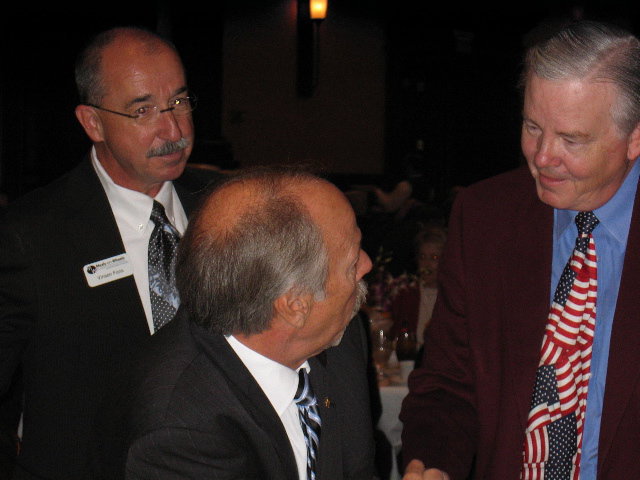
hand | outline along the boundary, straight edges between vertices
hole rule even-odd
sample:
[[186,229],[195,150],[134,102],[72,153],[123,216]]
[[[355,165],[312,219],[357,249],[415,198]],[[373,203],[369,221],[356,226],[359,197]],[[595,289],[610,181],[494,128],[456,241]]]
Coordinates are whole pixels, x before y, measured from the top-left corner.
[[407,466],[402,480],[450,480],[449,475],[442,471],[434,468],[426,469],[424,465],[420,460],[414,459]]

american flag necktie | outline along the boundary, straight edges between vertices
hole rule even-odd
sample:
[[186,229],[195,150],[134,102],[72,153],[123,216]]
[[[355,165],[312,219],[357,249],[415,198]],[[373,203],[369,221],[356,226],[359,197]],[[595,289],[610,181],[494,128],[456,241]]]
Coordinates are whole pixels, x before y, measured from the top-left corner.
[[321,428],[321,421],[317,407],[317,400],[313,392],[308,374],[305,368],[300,368],[299,373],[299,385],[294,400],[297,405],[301,424],[307,449],[307,480],[315,480],[316,476],[316,466]]
[[575,222],[578,228],[578,235],[572,255],[563,271],[554,295],[541,348],[541,357],[536,376],[523,451],[523,463],[520,476],[520,480],[575,480],[579,479],[583,428],[590,371],[591,355],[596,312],[597,274],[595,246],[592,232],[599,222],[593,212],[581,212],[576,215]]

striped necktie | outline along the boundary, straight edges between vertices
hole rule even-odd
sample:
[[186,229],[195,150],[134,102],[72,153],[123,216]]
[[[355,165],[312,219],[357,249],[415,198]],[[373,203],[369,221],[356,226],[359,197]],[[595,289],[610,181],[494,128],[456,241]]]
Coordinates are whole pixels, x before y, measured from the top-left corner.
[[171,224],[166,216],[164,208],[158,201],[154,200],[150,219],[156,224],[149,240],[148,255],[148,270],[150,294],[154,331],[156,331],[173,318],[179,305],[179,297],[176,286],[175,275],[176,252],[180,236],[176,229]]
[[299,368],[299,383],[294,400],[297,405],[302,429],[304,436],[307,449],[307,480],[315,480],[316,476],[316,467],[319,444],[319,439],[321,431],[321,421],[317,407],[317,400],[312,389],[308,374],[305,368]]
[[597,274],[595,246],[592,232],[599,222],[592,212],[579,212],[575,219],[578,231],[575,247],[558,283],[551,306],[541,350],[541,357],[536,376],[523,451],[523,463],[520,480],[575,480],[579,479],[583,428],[590,372],[591,354],[596,312]]

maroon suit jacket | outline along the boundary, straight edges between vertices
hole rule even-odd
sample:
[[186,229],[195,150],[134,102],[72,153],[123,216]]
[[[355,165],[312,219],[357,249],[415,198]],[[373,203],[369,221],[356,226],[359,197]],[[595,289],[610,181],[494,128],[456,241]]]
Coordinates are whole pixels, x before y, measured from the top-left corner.
[[[518,478],[527,417],[549,304],[552,249],[553,209],[538,200],[533,179],[525,167],[479,183],[461,192],[452,213],[448,241],[439,269],[440,290],[427,335],[423,367],[414,371],[409,380],[410,393],[404,401],[400,417],[403,423],[403,459],[421,458],[427,466],[442,468],[455,480],[470,478],[504,480]],[[612,333],[599,445],[598,479],[640,478],[640,311],[640,293],[640,211],[636,195]]]

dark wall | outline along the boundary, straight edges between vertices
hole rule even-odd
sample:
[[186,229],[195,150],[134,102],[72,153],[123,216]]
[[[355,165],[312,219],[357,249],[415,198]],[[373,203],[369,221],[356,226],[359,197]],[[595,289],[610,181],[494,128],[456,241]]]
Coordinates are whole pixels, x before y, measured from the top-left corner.
[[47,183],[76,165],[88,151],[90,144],[74,115],[77,98],[73,75],[75,56],[92,35],[106,28],[121,25],[138,25],[167,34],[181,51],[191,87],[201,101],[195,113],[200,143],[219,136],[220,68],[223,9],[221,5],[201,13],[187,2],[114,1],[99,12],[95,10],[55,9],[49,4],[10,8],[0,16],[0,56],[2,63],[0,70],[0,191],[12,199],[36,187]]
[[[106,17],[93,18],[88,14],[48,11],[44,9],[26,7],[22,10],[15,7],[11,14],[2,16],[0,30],[1,38],[0,43],[2,63],[0,101],[2,105],[1,130],[2,190],[13,197],[54,178],[74,165],[87,150],[88,144],[75,119],[73,111],[76,104],[76,97],[73,80],[73,61],[79,47],[92,32],[108,22]],[[153,18],[132,12],[131,19],[137,22],[149,23]],[[112,21],[117,22],[118,18],[115,14]]]
[[404,6],[388,7],[388,50],[388,171],[393,172],[401,168],[401,158],[414,148],[417,138],[424,141],[426,158],[432,162],[441,186],[445,189],[453,185],[465,185],[517,166],[522,160],[519,143],[521,101],[516,87],[527,34],[543,21],[555,22],[579,17],[618,23],[634,31],[638,25],[638,2],[624,1],[574,3],[557,1],[511,2],[498,7],[486,2],[451,2],[429,3],[407,10]]
[[[577,6],[565,1],[517,2],[499,7],[480,2],[409,5],[405,2],[373,1],[385,27],[387,74],[385,128],[385,178],[389,180],[400,174],[402,159],[413,147],[417,139],[424,139],[426,155],[433,164],[443,190],[454,184],[464,185],[515,166],[519,161],[519,101],[515,86],[525,34],[543,18],[576,16],[615,21],[637,32],[639,2],[630,0],[590,1]],[[0,190],[11,199],[51,180],[73,167],[88,150],[89,143],[74,117],[76,97],[73,79],[73,62],[80,47],[93,33],[114,25],[137,24],[168,33],[182,53],[193,91],[200,97],[198,109],[194,112],[198,140],[193,157],[197,162],[225,152],[221,137],[223,32],[225,1],[207,3],[206,9],[192,1],[114,1],[99,9],[89,5],[85,11],[49,4],[6,7],[0,18]],[[330,0],[343,6],[351,4],[350,15],[357,17],[368,1]]]

